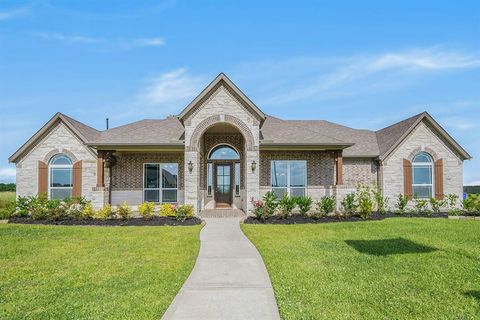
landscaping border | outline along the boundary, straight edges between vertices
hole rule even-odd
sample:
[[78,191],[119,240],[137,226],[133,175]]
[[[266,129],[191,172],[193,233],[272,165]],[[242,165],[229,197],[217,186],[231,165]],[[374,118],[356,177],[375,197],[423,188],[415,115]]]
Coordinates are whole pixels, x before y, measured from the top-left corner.
[[29,217],[11,217],[7,223],[20,224],[56,225],[73,226],[187,226],[200,225],[203,221],[196,217],[190,217],[183,221],[178,220],[174,217],[162,217],[156,216],[151,219],[138,218],[122,219],[87,219],[79,220],[67,218],[56,220],[48,220],[44,219],[40,220],[35,220]]

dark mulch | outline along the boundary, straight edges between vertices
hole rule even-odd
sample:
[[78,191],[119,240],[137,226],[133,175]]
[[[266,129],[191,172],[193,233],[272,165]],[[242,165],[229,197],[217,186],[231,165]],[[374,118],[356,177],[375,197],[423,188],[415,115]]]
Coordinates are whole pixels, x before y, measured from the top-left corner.
[[373,213],[368,219],[364,219],[357,215],[354,215],[346,217],[327,216],[316,219],[311,217],[307,217],[299,215],[293,215],[287,218],[283,219],[277,216],[270,217],[267,221],[263,222],[254,217],[248,217],[243,223],[250,224],[315,224],[322,223],[341,222],[364,221],[378,220],[382,220],[386,218],[399,217],[410,217],[433,218],[448,218],[448,213],[437,213],[429,215],[422,214],[418,214],[406,213],[402,215],[397,214],[393,213],[387,213],[383,214],[379,213]]
[[34,220],[28,217],[13,217],[8,220],[8,223],[25,224],[61,225],[84,226],[187,226],[198,225],[202,223],[202,220],[196,217],[191,217],[184,221],[178,221],[173,217],[159,217],[157,216],[150,220],[146,220],[142,218],[132,218],[127,220],[117,219],[113,219],[101,220],[97,219],[79,220],[68,218],[55,221],[49,220]]

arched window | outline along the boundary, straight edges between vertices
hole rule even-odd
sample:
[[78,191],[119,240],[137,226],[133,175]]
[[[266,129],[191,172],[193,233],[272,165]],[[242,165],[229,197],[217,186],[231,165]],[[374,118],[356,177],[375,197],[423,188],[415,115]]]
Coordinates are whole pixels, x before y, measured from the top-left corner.
[[63,154],[57,154],[50,160],[49,167],[49,199],[58,199],[62,200],[72,196],[73,178],[73,168],[71,159],[67,156]]
[[231,147],[227,145],[221,145],[216,147],[210,152],[209,157],[210,160],[236,160],[240,159],[240,157],[237,151]]
[[433,196],[433,159],[428,153],[424,152],[420,152],[414,156],[412,163],[412,180],[413,182],[412,187],[413,195],[419,198],[428,198]]

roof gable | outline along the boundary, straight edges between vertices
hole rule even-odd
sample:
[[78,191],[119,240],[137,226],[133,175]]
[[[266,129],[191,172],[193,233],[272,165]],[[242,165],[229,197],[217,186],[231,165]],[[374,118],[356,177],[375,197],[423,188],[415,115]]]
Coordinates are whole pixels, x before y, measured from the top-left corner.
[[265,121],[265,114],[242,92],[224,73],[220,73],[189,105],[186,106],[178,116],[179,120],[183,122],[187,118],[207,100],[219,87],[224,86],[240,103],[246,110],[261,122]]

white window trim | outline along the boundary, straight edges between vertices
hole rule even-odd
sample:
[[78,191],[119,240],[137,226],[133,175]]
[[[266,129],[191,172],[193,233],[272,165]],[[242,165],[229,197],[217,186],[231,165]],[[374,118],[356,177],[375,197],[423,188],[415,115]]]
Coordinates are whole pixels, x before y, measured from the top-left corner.
[[[142,202],[145,202],[145,191],[153,190],[154,191],[158,191],[159,195],[158,200],[159,198],[159,204],[168,203],[173,204],[177,204],[178,202],[178,194],[179,176],[179,171],[180,169],[178,163],[143,163],[142,194]],[[167,166],[169,165],[176,165],[177,167],[177,187],[175,188],[163,188],[162,172],[162,168],[163,166]],[[159,187],[157,188],[145,188],[145,169],[146,165],[153,165],[158,166],[159,169],[157,174],[158,174]],[[173,202],[164,202],[163,199],[163,192],[161,192],[165,190],[165,191],[170,190],[176,190],[176,199],[177,201]]]
[[[65,164],[61,165],[57,164],[50,164],[49,162],[48,169],[48,199],[52,200],[51,199],[51,190],[69,189],[70,191],[70,197],[72,196],[73,190],[73,163],[72,161],[68,156],[64,155],[64,156],[68,158],[72,163],[67,165]],[[70,178],[72,183],[72,187],[52,187],[51,184],[51,179],[52,169],[70,169],[70,173],[71,177]],[[51,162],[55,156],[58,156],[56,155],[49,161]]]
[[[431,188],[431,192],[430,197],[434,197],[435,192],[434,188],[435,184],[435,178],[434,169],[433,158],[429,155],[432,160],[432,162],[413,162],[412,160],[412,196],[415,196],[414,187],[423,186],[430,186]],[[415,167],[419,166],[418,167],[424,166],[428,166],[430,170],[431,179],[431,183],[429,184],[416,184],[414,183],[415,179]],[[417,197],[420,199],[426,199],[429,197]]]
[[[271,160],[270,165],[270,176],[271,180],[270,182],[271,190],[278,189],[287,189],[287,195],[291,197],[291,189],[303,189],[305,190],[304,194],[306,197],[308,193],[307,190],[307,186],[308,168],[308,164],[307,160],[283,160],[279,159],[277,160]],[[287,186],[285,187],[273,187],[273,176],[272,172],[273,164],[274,161],[283,161],[287,162]],[[291,173],[290,170],[290,166],[291,162],[304,162],[305,164],[305,172],[304,183],[304,187],[291,187],[290,184],[290,177]]]

